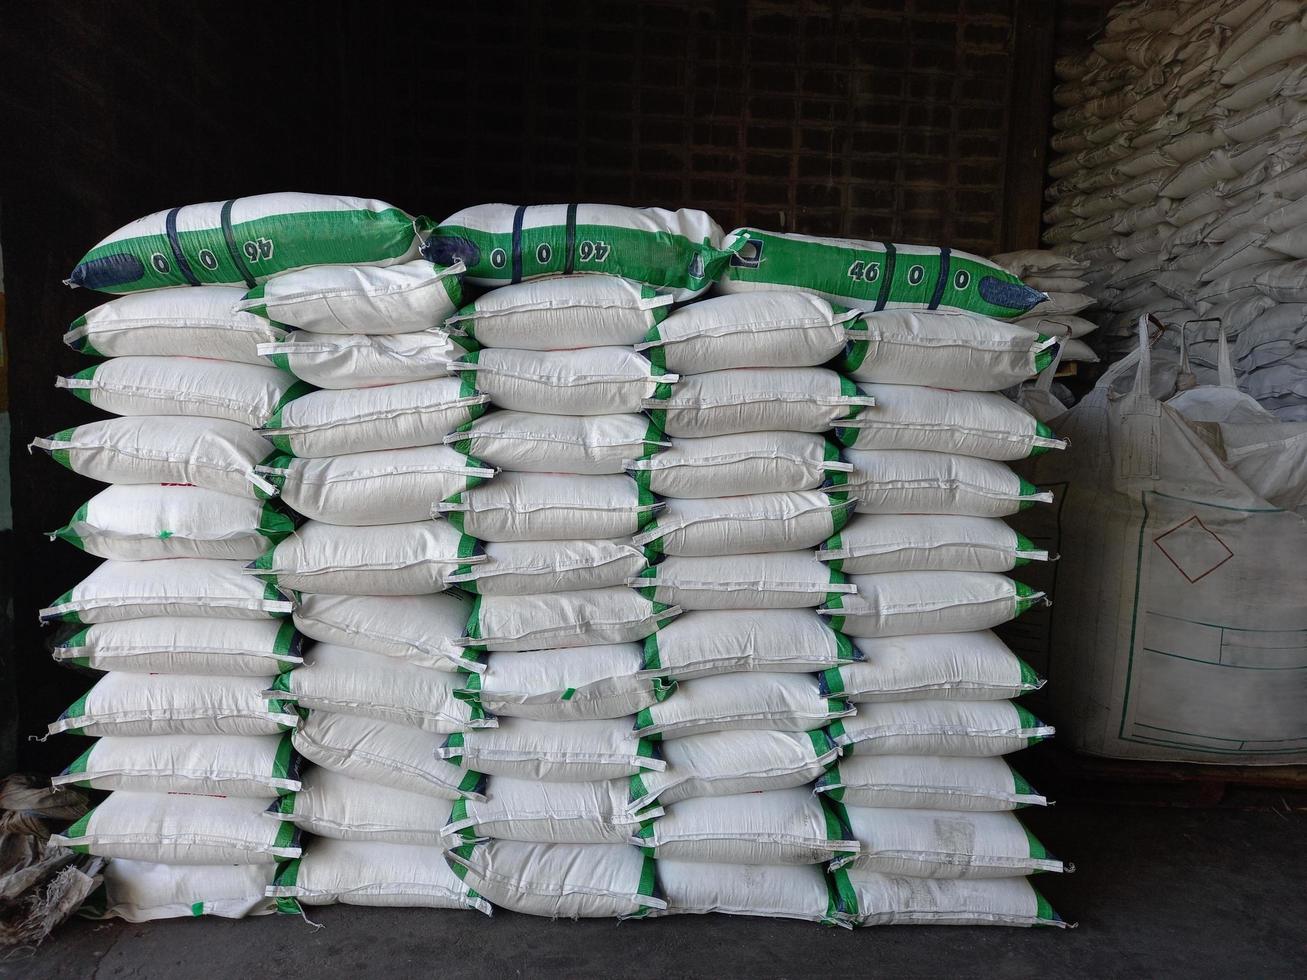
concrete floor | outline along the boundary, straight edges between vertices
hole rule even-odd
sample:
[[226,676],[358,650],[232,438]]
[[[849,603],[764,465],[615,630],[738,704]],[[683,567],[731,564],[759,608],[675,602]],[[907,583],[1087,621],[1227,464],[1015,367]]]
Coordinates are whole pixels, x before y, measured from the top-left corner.
[[242,921],[196,919],[146,924],[71,922],[35,953],[0,961],[0,978],[130,980],[141,978],[341,978],[433,976],[442,980],[489,977],[790,978],[896,977],[1210,977],[1307,976],[1307,812],[1269,808],[1188,809],[1069,802],[1041,812],[1026,811],[1031,826],[1055,854],[1078,865],[1075,875],[1042,877],[1038,883],[1064,918],[1080,923],[1076,930],[933,927],[884,927],[853,932],[798,923],[711,916],[622,923],[611,921],[552,922],[501,911],[490,920],[474,913],[329,907],[311,913],[326,927],[315,931],[298,918],[270,916]]

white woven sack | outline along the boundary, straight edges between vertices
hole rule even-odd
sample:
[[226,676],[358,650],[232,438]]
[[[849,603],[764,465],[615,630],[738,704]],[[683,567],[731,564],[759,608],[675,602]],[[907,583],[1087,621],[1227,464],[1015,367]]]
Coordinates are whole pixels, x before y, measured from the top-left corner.
[[637,816],[627,812],[624,804],[626,789],[624,780],[564,783],[497,776],[490,778],[486,801],[457,801],[442,832],[447,846],[490,838],[542,843],[577,844],[626,844],[644,821],[663,814],[657,806]]
[[647,357],[626,347],[593,347],[576,350],[546,352],[505,349],[488,349],[465,355],[449,368],[467,378],[498,407],[515,411],[584,416],[640,412],[645,399],[656,397],[662,386],[675,382],[679,376],[654,369]]
[[828,693],[856,703],[893,702],[912,700],[1003,700],[1019,697],[1043,687],[1043,680],[990,631],[858,639],[854,642],[864,659],[827,670],[821,677]]
[[938,514],[980,517],[1004,517],[1039,502],[1052,502],[1052,492],[1043,491],[1021,478],[1002,462],[955,455],[949,453],[912,450],[866,450],[846,449],[843,455],[855,467],[848,477],[847,492],[855,501],[858,514]]
[[660,505],[631,478],[620,474],[586,475],[504,472],[490,482],[448,496],[431,508],[467,533],[486,542],[512,542],[625,537],[638,532]]
[[845,911],[845,920],[856,926],[899,925],[903,924],[1033,926],[1067,927],[1044,898],[1033,889],[1026,878],[958,880],[892,876],[851,868],[844,872],[854,904]]
[[1025,280],[1030,276],[1044,276],[1075,275],[1088,270],[1089,264],[1060,253],[1047,250],[1028,249],[1004,253],[990,257],[990,261],[1009,272]]
[[54,660],[92,669],[125,673],[269,677],[302,662],[302,639],[287,620],[236,620],[200,617],[155,617],[94,624],[54,643],[51,649]]
[[848,806],[849,823],[862,846],[852,865],[858,869],[886,874],[931,878],[1001,878],[1027,875],[1042,871],[1062,872],[1063,862],[1050,858],[1044,848],[1011,812],[916,810]]
[[852,714],[854,709],[842,700],[824,697],[816,677],[790,673],[778,674],[751,673],[705,677],[682,683],[673,697],[639,712],[634,729],[641,736],[658,736],[669,739],[736,729],[806,732]]
[[815,489],[837,474],[849,471],[852,465],[839,460],[839,448],[822,434],[791,432],[755,432],[689,439],[671,439],[667,447],[647,458],[627,460],[625,466],[641,485],[660,495],[675,498],[694,498]]
[[657,863],[658,879],[668,909],[653,915],[700,914],[712,913],[790,919],[828,924],[840,924],[829,916],[831,901],[826,877],[818,866],[768,866],[664,860]]
[[806,609],[749,609],[745,610],[706,610],[687,613],[665,624],[644,641],[644,666],[646,673],[681,680],[718,674],[751,671],[813,673],[855,658],[856,653],[850,641]]
[[301,830],[321,838],[406,844],[439,845],[448,810],[427,795],[363,781],[326,768],[308,767],[300,789],[280,797],[267,808],[269,816],[293,824]]
[[831,618],[832,627],[853,637],[887,637],[934,633],[955,633],[989,629],[1014,619],[1035,605],[1046,604],[1045,594],[999,574],[986,572],[932,571],[850,576],[854,593],[833,596],[818,612]]
[[550,721],[623,718],[668,697],[676,686],[658,677],[641,675],[642,654],[640,645],[633,643],[551,650],[490,654],[484,671],[473,685],[481,705],[497,716]]
[[258,355],[309,384],[326,389],[347,389],[427,380],[449,376],[451,363],[467,352],[465,348],[440,327],[415,332],[391,335],[354,334],[341,336],[294,330],[280,342],[258,344]]
[[417,596],[394,596],[301,594],[293,615],[295,625],[306,637],[326,643],[349,647],[402,660],[415,665],[448,672],[465,671],[478,672],[484,668],[456,641],[463,636],[471,607],[471,602],[453,593]]
[[653,744],[634,733],[629,719],[557,722],[546,722],[516,718],[505,718],[498,727],[450,735],[436,754],[453,764],[494,776],[503,776],[549,782],[579,782],[616,779],[647,771],[662,771],[667,764],[654,756]]
[[912,571],[948,571],[1003,572],[1032,561],[1046,561],[1051,556],[997,518],[942,515],[915,515],[861,514],[856,516],[817,552],[818,559],[827,562],[836,570],[852,575]]
[[1020,750],[1052,736],[1054,731],[1017,703],[1002,701],[964,702],[960,701],[909,701],[893,703],[865,704],[859,707],[856,717],[845,719],[832,726],[831,733],[847,754],[910,755],[984,757],[999,756]]
[[782,430],[802,432],[824,432],[837,421],[855,417],[866,407],[874,405],[874,398],[858,394],[855,386],[832,370],[816,367],[795,368],[749,368],[685,376],[673,387],[669,396],[646,399],[645,404],[662,430],[673,437],[705,437],[747,432]]
[[1222,72],[1221,79],[1224,84],[1233,85],[1250,77],[1267,66],[1300,56],[1307,45],[1307,17],[1291,0],[1276,0],[1265,4],[1235,29],[1213,67]]
[[497,410],[446,436],[444,441],[466,454],[506,471],[592,475],[623,473],[625,460],[638,459],[659,447],[667,445],[661,431],[643,414],[630,414],[591,416],[559,416]]
[[475,605],[464,643],[490,651],[518,651],[622,643],[640,640],[656,631],[658,625],[680,613],[679,607],[654,601],[628,587],[607,588],[524,596],[480,596]]
[[1027,782],[999,757],[944,757],[858,754],[840,760],[837,766],[819,778],[815,792],[828,794],[848,806],[969,811],[1005,811],[1027,806],[1047,806],[1048,800],[1034,791]]
[[416,332],[438,325],[456,310],[461,298],[460,280],[465,268],[457,262],[447,267],[436,266],[423,258],[391,266],[313,266],[278,276],[253,289],[236,305],[236,309],[254,311],[274,322],[324,334],[400,334]]
[[79,910],[79,915],[93,919],[118,918],[135,923],[200,915],[234,918],[274,913],[274,902],[264,894],[275,873],[275,866],[267,864],[184,865],[118,859],[105,863],[101,871],[103,881],[100,889]]
[[652,553],[688,557],[734,555],[787,551],[812,548],[840,530],[852,509],[852,503],[834,498],[818,490],[811,490],[690,499],[669,499],[651,524],[632,539],[635,545],[648,548]]
[[629,581],[651,600],[689,610],[814,608],[830,601],[832,596],[855,592],[855,587],[844,582],[843,577],[815,558],[813,552],[805,550],[742,556],[702,557],[672,557],[665,559]]

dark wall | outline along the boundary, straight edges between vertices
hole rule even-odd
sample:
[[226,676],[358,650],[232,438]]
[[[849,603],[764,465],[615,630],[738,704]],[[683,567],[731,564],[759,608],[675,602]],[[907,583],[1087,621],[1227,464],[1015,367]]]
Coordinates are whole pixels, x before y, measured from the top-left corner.
[[[726,229],[745,222],[782,230],[941,243],[984,253],[1029,243],[1033,230],[1010,215],[1032,213],[1029,172],[1039,177],[1047,117],[1048,36],[1052,0],[892,0],[764,2],[685,0],[489,4],[225,3],[83,2],[5,5],[0,19],[0,108],[4,125],[0,219],[9,304],[16,539],[8,564],[14,570],[20,737],[37,733],[88,685],[48,660],[34,612],[86,574],[96,562],[39,532],[59,526],[97,486],[23,450],[23,443],[93,417],[86,405],[50,387],[54,374],[84,366],[59,340],[66,323],[104,297],[64,289],[59,283],[85,249],[125,221],[178,204],[288,189],[372,196],[436,218],[483,200],[522,203],[580,200],[707,209]],[[73,738],[22,744],[26,766],[54,769],[81,751]]]

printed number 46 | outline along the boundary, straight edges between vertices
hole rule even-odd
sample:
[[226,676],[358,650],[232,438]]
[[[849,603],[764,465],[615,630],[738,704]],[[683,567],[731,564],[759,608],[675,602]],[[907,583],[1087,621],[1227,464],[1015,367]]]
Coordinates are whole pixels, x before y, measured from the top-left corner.
[[270,259],[273,257],[274,246],[271,240],[262,237],[254,240],[248,240],[243,243],[242,250],[247,260],[252,263]]
[[578,250],[579,261],[603,263],[609,256],[611,248],[607,242],[584,240],[579,243]]
[[847,272],[848,277],[856,281],[872,283],[879,279],[880,267],[877,263],[858,260],[852,263]]

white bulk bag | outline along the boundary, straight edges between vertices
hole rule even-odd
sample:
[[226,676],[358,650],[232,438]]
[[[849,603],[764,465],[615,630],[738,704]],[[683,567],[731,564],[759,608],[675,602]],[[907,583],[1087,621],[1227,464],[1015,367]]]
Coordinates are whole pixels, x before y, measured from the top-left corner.
[[650,850],[656,858],[717,863],[777,865],[845,864],[860,847],[841,818],[840,804],[830,804],[803,787],[739,795],[695,798],[681,801],[640,830],[633,841]]
[[647,770],[662,771],[667,765],[655,756],[653,743],[635,734],[628,719],[546,722],[506,717],[497,728],[450,734],[436,755],[454,764],[494,776],[505,776],[549,782],[582,782],[628,777]]
[[857,501],[856,512],[862,514],[939,514],[978,517],[1001,517],[1013,514],[1038,502],[1052,502],[1052,492],[1040,490],[1020,477],[1002,462],[937,452],[910,450],[868,450],[846,449],[843,456],[855,467],[847,478],[846,492]]
[[271,502],[185,485],[111,485],[83,504],[64,527],[50,533],[51,539],[60,538],[89,553],[107,559],[134,561],[167,558],[254,559],[294,530],[295,520]]
[[864,658],[829,669],[820,676],[826,693],[857,703],[915,700],[1004,700],[1018,697],[1043,687],[1043,680],[990,631],[856,639],[855,644]]
[[659,294],[652,288],[614,276],[592,275],[559,276],[493,289],[445,320],[449,330],[463,333],[485,347],[540,351],[637,344],[643,340],[648,330],[667,315],[673,297]]
[[842,575],[817,560],[810,550],[740,556],[704,557],[670,557],[629,580],[646,598],[687,610],[812,608],[831,602],[834,597],[855,591],[855,587],[846,583]]
[[830,916],[830,892],[826,877],[818,866],[789,865],[770,866],[677,861],[664,859],[657,862],[658,879],[668,908],[654,915],[697,914],[715,913],[801,920],[831,925],[839,923]]
[[313,458],[438,444],[449,433],[483,413],[488,397],[478,393],[469,381],[452,377],[367,388],[315,391],[288,402],[260,430],[278,449],[296,456]]
[[54,660],[97,670],[131,673],[269,677],[302,662],[302,639],[291,622],[283,620],[236,620],[200,617],[152,617],[91,625],[55,642],[51,648]]
[[704,610],[687,613],[660,626],[657,632],[644,640],[644,670],[650,674],[678,679],[748,671],[812,673],[854,659],[858,655],[848,638],[830,629],[829,624],[806,609],[749,609],[745,610]]
[[854,637],[887,637],[934,633],[955,633],[989,629],[1019,616],[1032,607],[1046,603],[1045,594],[1000,574],[984,572],[927,572],[923,571],[849,576],[854,593],[834,595],[817,612],[829,617],[833,628]]
[[312,390],[289,373],[274,367],[188,357],[146,357],[129,356],[110,358],[71,376],[57,376],[54,387],[68,389],[88,403],[111,414],[127,416],[193,416],[234,421],[255,428],[265,424],[284,403]]
[[255,576],[284,589],[341,595],[421,595],[444,591],[456,570],[485,560],[477,542],[444,521],[427,521],[366,527],[336,526],[310,520],[247,567]]
[[661,396],[679,376],[654,369],[648,358],[625,347],[593,347],[576,350],[546,352],[505,349],[488,349],[467,354],[450,366],[451,371],[461,373],[497,406],[514,411],[583,416],[639,412],[645,399]]
[[624,464],[641,486],[666,497],[693,498],[815,489],[853,467],[839,459],[839,448],[820,433],[779,432],[751,432],[691,439],[670,439],[668,446],[645,459],[630,459]]
[[444,441],[463,453],[504,470],[591,475],[623,473],[625,460],[638,459],[667,444],[660,429],[643,414],[628,414],[593,416],[562,416],[515,412],[503,410],[481,417],[446,436]]
[[427,669],[395,658],[321,642],[306,656],[304,665],[278,677],[265,695],[273,699],[283,699],[304,707],[402,724],[439,734],[495,724],[474,701],[461,696],[458,675]]
[[107,858],[195,865],[228,864],[268,864],[300,856],[299,832],[291,825],[268,820],[263,812],[267,802],[259,799],[116,791],[65,831],[50,837],[50,843]]
[[361,452],[315,459],[303,459],[281,454],[265,459],[255,470],[277,489],[285,503],[305,517],[328,524],[365,526],[420,521],[431,517],[434,503],[490,479],[497,472],[443,444],[373,452]]
[[322,389],[345,389],[429,380],[449,376],[451,362],[465,354],[468,349],[439,327],[410,333],[389,335],[354,334],[342,336],[295,331],[279,342],[259,344],[258,353],[264,359],[305,382]]
[[1035,926],[1067,927],[1065,923],[1025,878],[985,879],[924,879],[916,877],[890,876],[849,867],[836,873],[845,885],[839,894],[849,896],[841,909],[842,919],[856,926],[897,925],[901,924]]
[[852,865],[865,871],[930,878],[1001,878],[1027,875],[1042,871],[1062,872],[1063,862],[1051,858],[1041,843],[1025,829],[1013,813],[1000,811],[915,810],[850,806],[846,809],[850,826],[862,845]]
[[552,650],[490,654],[486,661],[486,670],[469,684],[482,706],[495,715],[547,721],[624,718],[667,698],[675,689],[675,683],[641,673],[642,655],[640,644],[631,643]]
[[626,844],[591,845],[577,844],[547,844],[490,840],[449,851],[449,857],[465,882],[494,905],[522,913],[553,918],[614,917],[638,917],[666,907],[666,901],[654,895],[657,887],[654,859]]
[[668,740],[660,744],[660,752],[667,766],[666,770],[641,772],[630,777],[628,808],[635,813],[654,802],[669,805],[693,798],[737,795],[805,786],[822,776],[827,767],[838,758],[840,750],[823,728],[802,732],[755,730],[721,731]]
[[847,446],[861,450],[920,450],[997,460],[1014,460],[1066,447],[1066,440],[1058,439],[1048,427],[1006,397],[994,392],[965,392],[915,386],[862,383],[860,390],[874,399],[876,408],[840,425],[836,429],[837,439]]
[[78,911],[79,916],[95,919],[120,918],[132,923],[206,915],[230,918],[269,914],[275,911],[273,900],[265,896],[265,891],[272,881],[276,870],[272,864],[180,865],[121,859],[105,862],[101,872],[103,883]]
[[847,575],[913,571],[947,571],[1004,572],[1033,561],[1047,561],[1050,555],[997,518],[907,514],[858,514],[817,551],[817,557]]
[[39,613],[41,621],[92,624],[153,617],[208,617],[238,619],[265,619],[289,616],[293,605],[279,589],[245,574],[242,561],[172,558],[146,562],[106,561]]
[[827,794],[849,806],[893,808],[981,811],[1005,811],[1033,805],[1047,805],[1047,798],[1037,794],[1027,782],[1001,758],[858,754],[842,760],[817,780],[816,792]]
[[441,829],[447,819],[449,804],[427,795],[363,781],[329,769],[309,766],[303,777],[301,789],[278,797],[268,808],[268,816],[291,823],[304,832],[323,838],[409,844],[438,845],[441,838]]
[[633,538],[634,544],[647,548],[650,553],[689,557],[735,555],[786,551],[813,548],[841,529],[851,514],[853,502],[834,498],[818,490],[811,490],[690,499],[669,499],[651,524]]
[[721,296],[686,305],[650,329],[642,343],[635,345],[664,369],[688,374],[747,367],[796,367],[822,365],[843,351],[845,340],[844,324],[860,316],[856,310],[837,311],[829,302],[810,293],[774,291]]
[[645,406],[660,429],[674,437],[705,437],[747,432],[779,430],[822,433],[840,420],[854,418],[875,399],[859,394],[854,384],[827,368],[808,367],[800,368],[748,368],[689,375],[673,386],[668,396],[646,399]]
[[254,473],[254,466],[273,452],[272,444],[239,422],[178,416],[112,418],[66,429],[48,438],[36,438],[31,445],[48,451],[56,461],[78,474],[103,482],[118,484],[188,484],[232,494],[251,496],[273,496],[277,488]]
[[263,696],[269,681],[259,677],[141,674],[112,671],[102,676],[95,685],[48,727],[50,734],[65,732],[95,736],[196,735],[275,735],[294,728],[299,720],[290,703]]
[[957,756],[978,757],[999,756],[1020,750],[1050,737],[1054,731],[1017,703],[1005,701],[908,701],[893,703],[862,704],[855,717],[841,720],[830,727],[832,736],[844,749],[846,754]]
[[213,286],[209,288],[142,292],[121,297],[96,307],[74,320],[63,337],[64,343],[85,355],[107,357],[130,356],[189,356],[265,365],[257,350],[258,344],[280,342],[287,333],[284,328],[251,314],[233,310],[245,290],[233,287]]
[[453,800],[462,796],[483,797],[486,779],[482,774],[469,771],[436,756],[444,737],[414,727],[332,711],[312,710],[291,737],[296,750],[315,765],[372,784],[390,787],[443,800]]
[[491,905],[475,893],[448,864],[442,851],[432,846],[365,841],[343,841],[323,839],[315,841],[302,858],[281,865],[268,892],[283,912],[301,912],[300,905],[326,905],[340,903],[349,905],[410,908],[469,909],[491,915]]
[[653,634],[660,624],[678,614],[681,609],[645,597],[635,590],[623,586],[579,591],[520,596],[478,596],[468,623],[466,645],[492,651],[519,651],[633,642]]
[[322,334],[403,334],[421,331],[439,325],[458,308],[462,298],[461,279],[464,268],[456,262],[442,268],[422,258],[389,266],[316,265],[276,277],[248,291],[236,306],[237,310],[253,312],[271,321]]
[[180,734],[124,737],[101,737],[50,782],[56,786],[70,784],[84,788],[270,799],[300,789],[300,761],[292,750],[290,735],[212,735],[202,738]]
[[490,542],[512,542],[625,537],[634,534],[650,521],[658,506],[651,492],[623,474],[586,475],[504,472],[490,482],[450,495],[432,507],[434,512],[444,515],[451,524],[480,540]]
[[975,391],[998,391],[1038,374],[1052,359],[1056,340],[1015,324],[964,312],[907,310],[884,310],[867,315],[849,326],[850,343],[837,368],[856,381],[907,384]]
[[816,677],[790,673],[772,674],[758,673],[704,677],[681,683],[673,697],[644,709],[635,718],[635,732],[641,736],[657,736],[668,739],[736,729],[806,732],[853,714],[854,709],[843,700],[824,697]]
[[464,633],[471,606],[471,601],[452,593],[416,596],[331,595],[306,593],[301,595],[293,615],[295,627],[311,639],[383,655],[432,669],[450,672],[465,670],[476,672],[484,668],[457,641]]
[[487,797],[484,801],[459,800],[454,804],[443,832],[447,846],[490,838],[542,843],[577,844],[627,844],[643,822],[663,813],[656,807],[637,816],[627,812],[624,804],[626,792],[625,782],[621,780],[564,783],[496,776],[490,779]]

